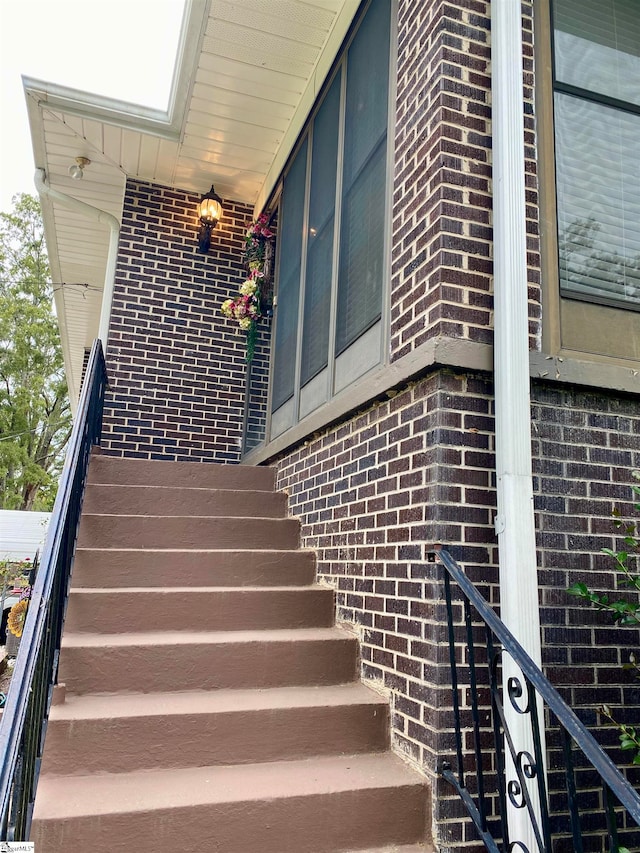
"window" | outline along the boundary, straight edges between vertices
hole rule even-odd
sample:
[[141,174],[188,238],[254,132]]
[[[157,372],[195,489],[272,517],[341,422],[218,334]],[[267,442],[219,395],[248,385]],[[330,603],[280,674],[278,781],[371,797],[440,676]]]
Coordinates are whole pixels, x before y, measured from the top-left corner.
[[385,265],[385,217],[387,193],[387,139],[391,0],[371,0],[341,53],[284,175],[279,210],[279,240],[276,278],[277,284],[271,389],[271,438],[276,436],[322,405],[381,360],[383,285]]
[[[640,137],[640,3],[636,0],[552,0],[554,54],[554,106],[559,276],[561,296],[568,300],[577,300],[618,308],[640,310],[640,177],[638,141]],[[567,339],[574,348],[579,348],[579,335],[585,336],[584,320],[587,316],[583,310],[578,320],[567,311]]]

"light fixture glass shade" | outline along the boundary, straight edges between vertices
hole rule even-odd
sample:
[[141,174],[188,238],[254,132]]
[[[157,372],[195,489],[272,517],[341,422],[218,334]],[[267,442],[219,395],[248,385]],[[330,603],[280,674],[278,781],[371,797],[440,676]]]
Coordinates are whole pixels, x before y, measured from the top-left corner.
[[76,180],[82,180],[84,173],[84,168],[92,162],[89,159],[83,156],[79,156],[75,158],[75,163],[69,167],[68,172],[71,177]]
[[216,193],[212,184],[210,192],[203,196],[199,204],[198,211],[201,222],[207,226],[215,227],[220,219],[222,214],[222,199]]

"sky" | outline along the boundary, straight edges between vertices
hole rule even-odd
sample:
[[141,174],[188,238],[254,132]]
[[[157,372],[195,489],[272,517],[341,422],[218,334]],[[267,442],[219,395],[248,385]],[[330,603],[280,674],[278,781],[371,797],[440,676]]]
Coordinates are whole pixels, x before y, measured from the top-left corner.
[[183,10],[183,0],[0,0],[0,212],[10,211],[12,196],[21,192],[36,194],[33,180],[34,160],[21,75],[141,105],[163,109],[167,107]]

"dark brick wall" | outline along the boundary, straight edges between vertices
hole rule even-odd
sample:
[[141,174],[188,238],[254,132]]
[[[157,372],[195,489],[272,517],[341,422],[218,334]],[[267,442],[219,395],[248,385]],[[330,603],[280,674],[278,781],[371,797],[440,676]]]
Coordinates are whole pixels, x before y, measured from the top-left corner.
[[[489,602],[498,605],[497,543],[493,525],[495,510],[493,390],[490,376],[437,371],[401,390],[391,399],[373,404],[344,423],[333,426],[276,460],[279,487],[288,490],[291,513],[302,520],[303,545],[317,551],[319,579],[336,589],[338,617],[355,628],[362,642],[362,675],[388,692],[393,706],[392,731],[394,747],[430,774],[435,790],[434,816],[438,826],[438,837],[444,848],[468,850],[476,835],[468,823],[460,821],[460,808],[436,773],[439,761],[453,755],[450,683],[441,574],[427,558],[433,544],[445,544]],[[631,469],[640,465],[640,416],[635,399],[538,383],[533,388],[532,415],[535,499],[544,662],[547,675],[588,724],[595,724],[597,704],[607,701],[624,720],[624,706],[638,705],[639,688],[619,667],[638,644],[638,630],[612,628],[608,619],[566,594],[569,584],[583,579],[609,591],[615,587],[610,561],[599,550],[615,544],[611,512],[615,503],[623,513],[631,510]],[[617,742],[615,731],[597,734],[606,743]]]
[[221,462],[239,462],[245,383],[244,336],[218,311],[222,300],[234,294],[245,277],[241,263],[242,239],[253,212],[248,206],[224,200],[224,217],[213,233],[209,255],[196,253],[197,237],[196,207],[199,197],[160,186],[130,180],[127,185],[107,354],[109,388],[106,399],[102,445],[106,453],[147,458]]
[[628,662],[629,653],[640,646],[638,628],[611,628],[611,618],[565,593],[566,588],[579,580],[616,598],[613,559],[602,553],[601,548],[621,549],[623,532],[615,527],[612,512],[616,507],[624,518],[638,518],[631,489],[633,484],[632,471],[640,466],[640,412],[636,398],[604,393],[535,385],[533,410],[536,500],[544,651],[548,677],[560,688],[564,698],[589,723],[595,723],[595,706],[605,702],[612,707],[639,705],[640,690],[631,677],[621,677],[621,664]]
[[491,600],[495,597],[487,583],[496,581],[492,519],[495,498],[492,487],[493,450],[491,385],[484,376],[459,376],[441,370],[399,391],[392,399],[374,404],[343,424],[333,426],[277,460],[278,486],[289,491],[290,512],[302,519],[303,545],[317,550],[319,578],[336,589],[339,618],[355,627],[362,644],[362,674],[388,692],[392,702],[393,747],[430,774],[435,791],[434,810],[443,844],[468,843],[474,835],[460,820],[459,805],[435,773],[439,758],[451,750],[450,684],[440,569],[426,559],[432,544],[446,542]]
[[[492,343],[491,315],[492,307],[491,147],[490,8],[489,0],[424,0],[399,0],[398,59],[392,235],[391,356],[394,361],[433,337],[446,336],[484,343]],[[523,2],[523,47],[525,134],[527,162],[526,186],[531,332],[532,347],[540,348],[540,271],[533,99],[533,47],[532,2]]]

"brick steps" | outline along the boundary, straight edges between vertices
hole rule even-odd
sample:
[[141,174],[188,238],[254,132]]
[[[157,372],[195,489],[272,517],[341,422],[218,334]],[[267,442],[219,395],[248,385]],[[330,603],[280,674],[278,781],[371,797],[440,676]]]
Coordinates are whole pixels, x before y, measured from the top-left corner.
[[333,591],[314,585],[315,555],[298,549],[299,523],[284,517],[283,497],[265,493],[273,487],[273,471],[225,466],[123,460],[100,456],[92,458],[60,658],[61,703],[52,706],[31,836],[38,849],[59,853],[70,849],[100,853],[179,849],[195,853],[345,853],[349,851],[424,853],[429,800],[425,781],[388,751],[389,703],[357,681],[358,645],[355,637],[335,627]]

